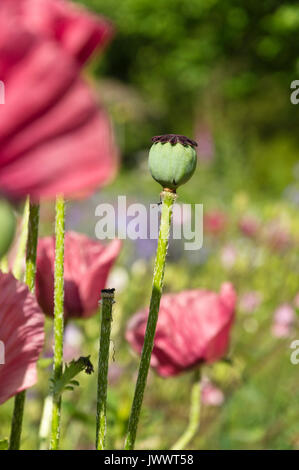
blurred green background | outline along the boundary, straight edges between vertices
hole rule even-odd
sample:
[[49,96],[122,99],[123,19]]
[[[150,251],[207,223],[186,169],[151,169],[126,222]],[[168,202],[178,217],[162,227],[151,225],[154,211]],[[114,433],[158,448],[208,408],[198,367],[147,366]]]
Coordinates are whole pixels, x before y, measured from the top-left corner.
[[[147,172],[147,153],[152,135],[167,133],[180,133],[199,140],[199,166],[191,181],[179,191],[179,203],[203,203],[207,222],[203,248],[197,252],[186,252],[179,241],[171,241],[166,272],[165,292],[202,287],[218,290],[223,281],[230,280],[236,287],[239,299],[229,359],[203,370],[203,376],[215,387],[217,400],[207,396],[202,406],[200,430],[190,444],[189,449],[299,449],[299,366],[290,363],[290,343],[299,337],[298,321],[299,225],[298,107],[290,103],[290,83],[299,77],[299,3],[272,0],[239,2],[235,0],[155,0],[86,0],[79,2],[111,19],[117,28],[115,38],[102,56],[89,65],[87,74],[93,81],[112,118],[122,156],[119,174],[114,183],[86,202],[68,204],[67,227],[94,236],[95,222],[94,207],[102,201],[116,203],[118,195],[127,195],[129,202],[158,203],[160,189]],[[110,370],[108,448],[122,448],[129,413],[138,363],[124,340],[125,323],[139,308],[149,305],[152,265],[155,244],[126,241],[110,281],[117,289],[117,301],[114,312]],[[144,449],[168,449],[187,427],[191,377],[188,373],[176,378],[162,379],[151,372],[145,400],[137,447]],[[93,448],[95,425],[96,375],[80,378],[80,389],[64,395],[63,412],[62,449]],[[70,355],[91,354],[95,365],[97,361],[99,319],[98,315],[88,320],[72,322],[67,327],[66,347],[70,348]],[[24,432],[24,448],[37,448],[38,427],[51,370],[41,367],[39,385],[29,391]],[[42,234],[52,233],[53,207],[47,205],[42,212]],[[8,402],[1,409],[1,435],[8,435],[12,402]],[[285,307],[294,317],[284,330],[278,312]],[[49,344],[44,356],[50,355],[51,321],[47,320]]]

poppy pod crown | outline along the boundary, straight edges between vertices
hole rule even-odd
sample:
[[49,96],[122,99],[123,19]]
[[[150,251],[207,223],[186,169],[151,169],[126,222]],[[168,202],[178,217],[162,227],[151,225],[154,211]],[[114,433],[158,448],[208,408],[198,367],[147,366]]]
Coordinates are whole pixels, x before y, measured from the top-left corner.
[[197,143],[185,136],[176,134],[165,134],[167,135],[156,136],[152,138],[153,145],[152,146],[149,153],[149,169],[154,179],[161,184],[164,189],[169,189],[175,192],[178,187],[188,181],[194,173],[197,162],[197,157],[195,149]]

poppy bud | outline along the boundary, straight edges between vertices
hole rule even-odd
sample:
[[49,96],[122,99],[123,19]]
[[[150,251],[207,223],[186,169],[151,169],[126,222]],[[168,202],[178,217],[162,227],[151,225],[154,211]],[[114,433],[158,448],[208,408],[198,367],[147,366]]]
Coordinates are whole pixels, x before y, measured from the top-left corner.
[[161,184],[164,189],[170,189],[174,191],[181,185],[185,183],[190,179],[196,168],[197,158],[195,147],[198,146],[196,142],[182,135],[170,134],[152,137],[153,144],[149,153],[149,169],[154,179]]
[[4,199],[0,199],[0,218],[1,222],[0,235],[0,258],[5,255],[9,248],[14,238],[15,231],[16,227],[16,222],[14,214],[12,209],[9,203]]

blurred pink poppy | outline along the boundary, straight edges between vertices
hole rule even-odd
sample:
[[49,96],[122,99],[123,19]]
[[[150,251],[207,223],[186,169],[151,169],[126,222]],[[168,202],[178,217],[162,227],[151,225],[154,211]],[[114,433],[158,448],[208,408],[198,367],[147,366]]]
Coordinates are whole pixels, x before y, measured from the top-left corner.
[[274,251],[280,252],[284,251],[290,247],[292,240],[291,235],[287,227],[283,226],[283,224],[278,220],[273,220],[269,222],[265,228],[265,240],[269,247]]
[[204,215],[204,231],[212,235],[218,235],[223,232],[226,228],[227,224],[227,217],[225,213],[219,210],[213,210],[206,212]]
[[215,151],[214,144],[213,136],[210,127],[201,121],[198,125],[196,132],[196,139],[199,143],[198,157],[200,161],[204,163],[209,163],[213,160]]
[[248,291],[243,294],[240,299],[239,305],[241,310],[245,313],[252,313],[257,310],[257,309],[260,305],[262,301],[262,296],[260,292],[254,291]]
[[258,233],[260,228],[260,224],[258,220],[254,217],[249,215],[245,215],[239,220],[238,225],[239,229],[242,233],[245,236],[249,238],[254,238],[256,237]]
[[230,244],[226,244],[221,250],[220,257],[221,263],[223,267],[227,269],[231,269],[235,264],[237,260],[238,256],[238,252],[234,245]]
[[[101,291],[105,286],[108,275],[120,251],[121,245],[121,241],[116,239],[105,245],[82,234],[67,231],[65,239],[64,278],[65,284],[65,317],[88,317],[97,312]],[[36,296],[41,307],[46,314],[52,316],[54,305],[54,273],[55,241],[54,237],[40,238],[38,243],[37,258],[36,287]]]
[[[236,293],[231,283],[224,283],[221,287],[220,294],[205,290],[194,290],[186,291],[176,294],[167,294],[162,297],[161,302],[153,351],[151,360],[151,364],[161,376],[167,377],[176,375],[204,362],[210,363],[219,359],[226,353],[228,347],[230,331],[233,323],[236,300]],[[140,353],[143,345],[148,313],[147,309],[135,315],[129,323],[126,334],[126,338],[135,351]]]
[[272,326],[272,335],[279,338],[289,337],[292,333],[292,328],[295,322],[295,312],[293,307],[289,303],[284,303],[277,308],[274,313],[274,318]]
[[0,271],[0,301],[1,305],[0,314],[0,336],[1,346],[0,375],[0,404],[7,400],[18,393],[34,385],[37,379],[36,364],[44,343],[44,317],[38,305],[34,296],[29,291],[26,285],[18,281],[10,274],[4,274]]
[[213,406],[221,406],[224,402],[224,396],[223,391],[212,383],[209,379],[205,378],[201,381],[201,401],[204,405]]
[[32,0],[2,0],[0,7],[0,78],[5,86],[5,105],[0,107],[0,192],[13,199],[22,198],[28,194],[34,199],[51,198],[61,193],[68,197],[88,194],[111,179],[116,170],[116,149],[112,135],[110,122],[104,109],[97,104],[97,100],[88,86],[80,77],[81,65],[96,47],[106,43],[109,36],[110,27],[101,19],[97,22],[96,18],[66,2],[55,0],[36,2]]

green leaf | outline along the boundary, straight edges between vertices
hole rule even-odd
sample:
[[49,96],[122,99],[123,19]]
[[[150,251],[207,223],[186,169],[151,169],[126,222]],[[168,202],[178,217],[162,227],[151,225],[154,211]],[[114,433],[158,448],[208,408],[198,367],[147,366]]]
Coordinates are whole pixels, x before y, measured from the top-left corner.
[[79,382],[73,379],[81,372],[85,371],[86,374],[90,374],[94,372],[93,366],[90,360],[90,356],[85,357],[81,357],[77,360],[72,360],[69,364],[65,364],[65,367],[62,376],[58,380],[50,379],[52,392],[56,398],[59,398],[65,390],[73,391],[74,386],[79,386]]

